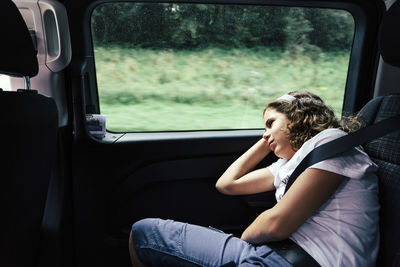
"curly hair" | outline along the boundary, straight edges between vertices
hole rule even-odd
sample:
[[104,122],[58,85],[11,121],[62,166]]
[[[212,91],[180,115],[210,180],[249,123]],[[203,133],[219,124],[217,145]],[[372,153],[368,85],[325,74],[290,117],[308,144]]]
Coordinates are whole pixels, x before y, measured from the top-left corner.
[[287,93],[295,98],[291,101],[279,99],[269,103],[264,110],[264,114],[267,109],[271,108],[286,115],[289,121],[288,127],[289,133],[289,138],[292,148],[296,151],[308,140],[322,131],[329,128],[338,128],[346,132],[353,132],[357,130],[361,127],[361,124],[356,116],[346,118],[339,120],[335,117],[334,112],[331,108],[326,105],[320,97],[307,91],[292,91],[294,92]]

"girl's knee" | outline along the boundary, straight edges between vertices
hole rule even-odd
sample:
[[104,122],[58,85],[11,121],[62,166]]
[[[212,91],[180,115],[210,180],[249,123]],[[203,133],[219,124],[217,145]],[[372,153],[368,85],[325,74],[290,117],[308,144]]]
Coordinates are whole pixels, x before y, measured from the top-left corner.
[[135,246],[148,241],[151,234],[153,230],[152,230],[157,219],[143,219],[141,220],[136,222],[132,225],[131,234],[132,240],[135,245]]
[[158,219],[148,218],[144,219],[143,219],[136,222],[132,225],[132,231],[138,231],[147,230],[152,228],[154,224]]

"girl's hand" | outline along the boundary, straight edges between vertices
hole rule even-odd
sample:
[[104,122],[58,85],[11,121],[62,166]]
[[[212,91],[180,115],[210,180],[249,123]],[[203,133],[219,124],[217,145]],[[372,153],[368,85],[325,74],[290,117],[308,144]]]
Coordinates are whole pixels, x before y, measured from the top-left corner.
[[222,193],[230,195],[251,194],[268,191],[274,189],[273,181],[273,177],[271,173],[266,167],[258,170],[252,171],[258,163],[270,153],[270,150],[267,139],[264,134],[262,138],[233,163],[230,166],[218,180],[215,187]]

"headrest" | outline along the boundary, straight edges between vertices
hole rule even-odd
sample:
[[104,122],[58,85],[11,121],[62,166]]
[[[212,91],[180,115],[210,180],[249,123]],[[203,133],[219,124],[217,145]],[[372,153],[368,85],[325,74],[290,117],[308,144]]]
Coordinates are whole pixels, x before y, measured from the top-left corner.
[[382,20],[380,28],[380,34],[379,38],[380,50],[382,57],[386,63],[395,66],[400,66],[400,13],[400,4],[399,0],[397,0],[390,8],[385,15]]
[[0,43],[0,73],[15,76],[25,76],[34,77],[38,72],[38,63],[34,46],[30,33],[16,5],[10,0],[0,0],[0,35],[2,39]]
[[[361,109],[360,114],[362,121],[369,125],[400,114],[400,94],[392,94],[394,95],[380,96],[371,100]],[[385,168],[392,168],[394,164],[400,165],[400,155],[399,150],[400,144],[398,141],[400,138],[400,131],[396,131],[366,143],[364,147],[369,155],[374,159],[378,159],[382,161],[386,161]],[[395,190],[400,189],[400,183],[396,183],[399,185]],[[391,188],[393,188],[391,183]]]

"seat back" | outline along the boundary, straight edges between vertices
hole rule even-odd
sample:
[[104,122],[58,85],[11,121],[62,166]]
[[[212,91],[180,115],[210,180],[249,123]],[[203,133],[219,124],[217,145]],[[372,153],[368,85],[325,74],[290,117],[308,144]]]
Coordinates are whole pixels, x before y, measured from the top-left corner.
[[54,103],[51,99],[34,93],[20,92],[0,92],[0,123],[1,127],[0,136],[0,185],[0,208],[1,212],[0,233],[1,237],[0,244],[0,266],[34,266],[40,243],[41,227],[49,183],[56,156],[57,128],[57,111]]
[[[380,217],[380,228],[381,238],[377,266],[400,266],[400,159],[400,131],[396,131],[370,142],[364,146],[365,150],[379,167],[378,171],[380,190],[380,202],[381,206]],[[390,8],[383,18],[380,29],[379,43],[380,47],[380,52],[384,61],[393,66],[400,67],[400,33],[398,29],[400,26],[400,2],[396,1]],[[390,96],[378,97],[369,102],[360,112],[368,124],[371,124],[393,116],[400,114],[400,95],[388,95]]]
[[[374,140],[368,143],[364,146],[365,150],[371,158],[379,167],[378,171],[379,181],[381,210],[380,211],[380,232],[381,236],[380,243],[380,249],[377,266],[400,266],[400,228],[398,227],[400,224],[400,137],[400,131],[396,131]],[[389,95],[391,96],[380,97],[376,98],[368,103],[360,112],[364,119],[368,124],[372,124],[387,118],[400,114],[400,95]]]
[[[7,92],[0,90],[0,209],[1,213],[0,228],[0,266],[38,266],[37,260],[40,249],[41,233],[41,228],[49,183],[55,162],[57,148],[58,115],[55,103],[52,99],[39,94],[32,90],[23,90],[16,92]],[[0,0],[0,36],[6,37],[0,43],[0,73],[16,76],[31,77],[38,73],[38,63],[34,46],[28,30],[15,4],[9,0]]]

